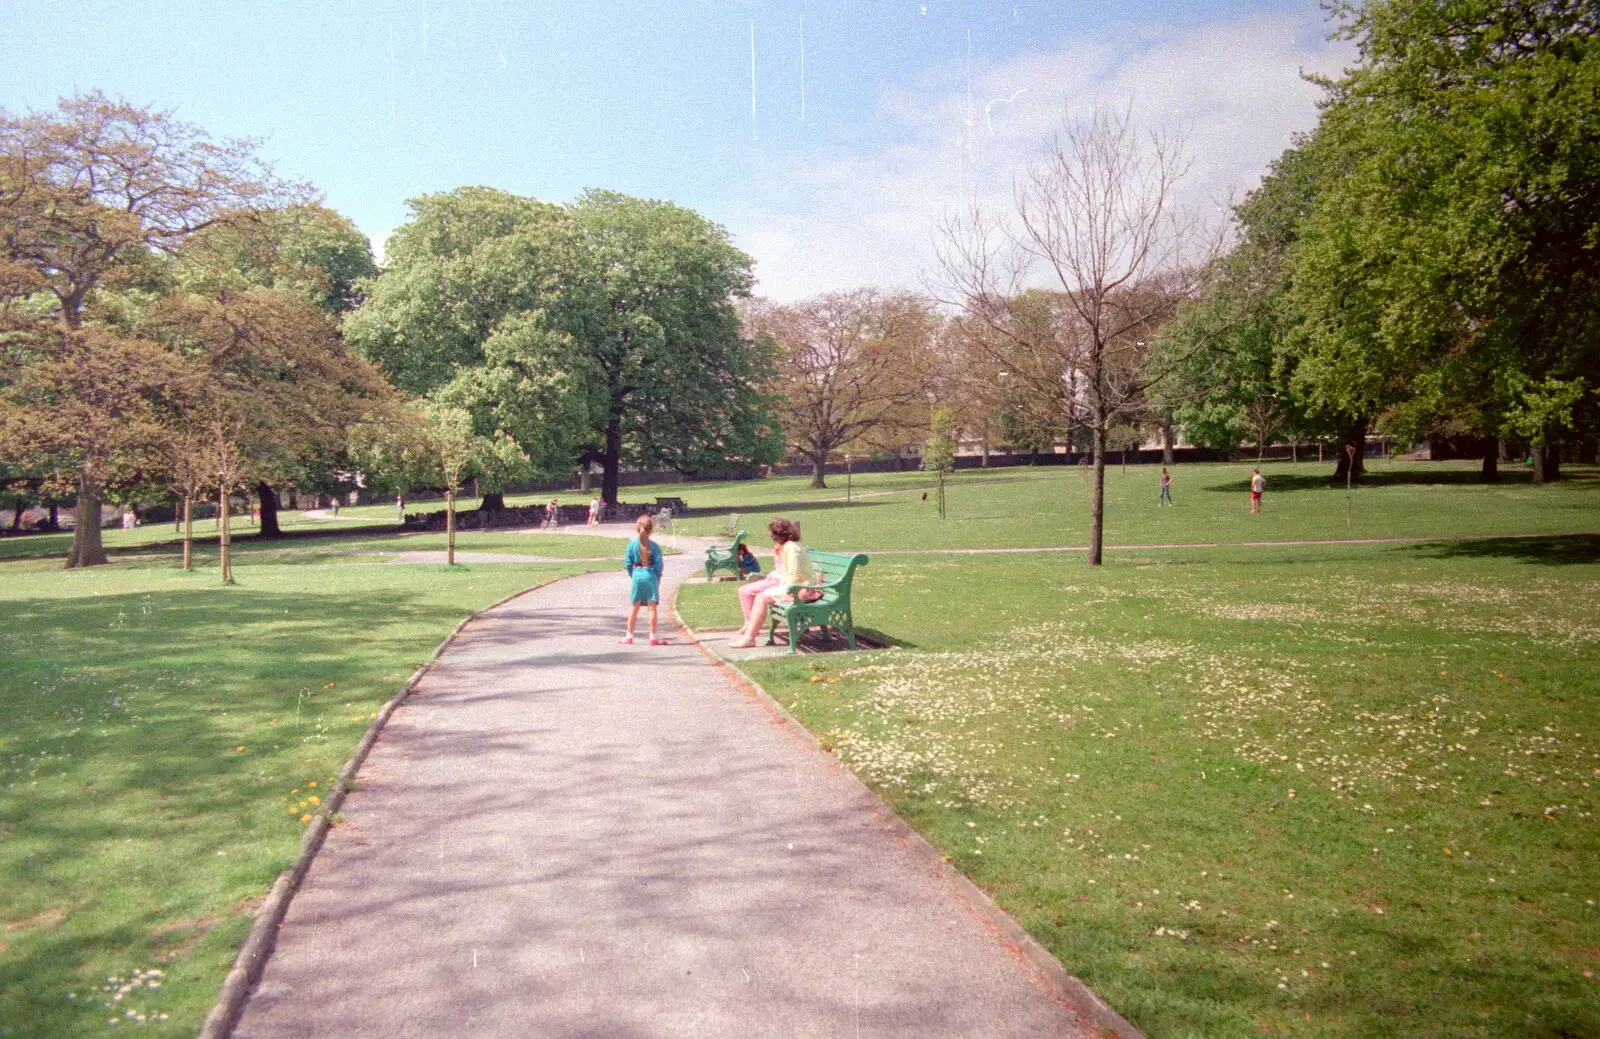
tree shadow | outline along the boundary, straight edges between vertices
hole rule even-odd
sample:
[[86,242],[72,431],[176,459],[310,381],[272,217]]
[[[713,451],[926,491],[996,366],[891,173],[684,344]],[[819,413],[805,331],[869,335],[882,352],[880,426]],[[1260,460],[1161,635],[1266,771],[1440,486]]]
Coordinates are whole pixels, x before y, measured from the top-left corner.
[[1559,536],[1518,538],[1501,537],[1468,540],[1427,542],[1397,547],[1393,551],[1430,559],[1462,559],[1497,558],[1550,566],[1589,565],[1600,563],[1600,534],[1576,534]]
[[[1369,466],[1355,482],[1357,488],[1416,486],[1524,487],[1533,485],[1532,472],[1520,467],[1502,467],[1495,483],[1483,484],[1478,469],[1454,468],[1429,471],[1408,467],[1397,470],[1388,470],[1381,461]],[[1344,486],[1344,481],[1335,479],[1330,462],[1325,474],[1279,473],[1268,472],[1268,493]],[[1207,486],[1203,490],[1227,493],[1241,493],[1249,490],[1249,476]],[[1600,471],[1587,469],[1563,469],[1562,482],[1586,482],[1600,480]]]

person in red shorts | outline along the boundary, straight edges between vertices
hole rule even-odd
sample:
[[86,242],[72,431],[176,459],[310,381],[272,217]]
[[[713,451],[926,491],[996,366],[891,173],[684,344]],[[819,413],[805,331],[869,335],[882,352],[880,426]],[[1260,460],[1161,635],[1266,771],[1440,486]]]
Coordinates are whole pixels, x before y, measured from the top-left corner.
[[1262,496],[1267,481],[1257,467],[1253,472],[1250,485],[1250,513],[1260,513]]

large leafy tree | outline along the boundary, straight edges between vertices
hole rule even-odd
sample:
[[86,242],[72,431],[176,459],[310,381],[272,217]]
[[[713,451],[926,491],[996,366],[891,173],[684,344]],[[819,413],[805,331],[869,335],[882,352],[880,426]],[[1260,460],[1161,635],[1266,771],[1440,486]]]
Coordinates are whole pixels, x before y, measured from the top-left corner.
[[569,471],[580,457],[603,463],[605,500],[615,503],[621,465],[668,465],[684,472],[769,459],[774,454],[758,355],[741,336],[733,304],[749,292],[751,260],[730,245],[724,230],[679,206],[593,191],[565,208],[482,187],[413,199],[413,218],[390,240],[388,268],[367,287],[371,298],[346,321],[346,334],[402,388],[469,411],[478,436],[512,436],[528,459],[521,468],[484,474],[492,493],[513,477]]
[[[155,353],[133,348],[120,332],[93,332],[97,295],[143,276],[153,256],[177,251],[193,234],[226,221],[239,220],[301,196],[302,190],[278,183],[250,141],[217,141],[172,116],[94,92],[61,100],[55,110],[18,116],[0,112],[0,294],[26,304],[7,307],[8,323],[54,323],[63,334],[31,343],[54,342],[60,349],[25,350],[15,356],[34,368],[17,374],[18,385],[55,386],[53,393],[18,391],[10,396],[36,413],[25,418],[34,451],[49,454],[54,470],[76,485],[77,503],[69,568],[106,562],[99,535],[105,481],[116,477],[116,461],[127,456],[121,433],[143,426],[130,412],[122,424],[95,420],[95,409],[71,398],[72,387],[101,393],[92,380],[121,371],[134,385],[154,386],[166,378],[160,370],[143,377],[127,366]],[[75,374],[61,366],[82,350],[88,367]],[[94,352],[104,346],[104,365]]]
[[1335,8],[1343,33],[1358,41],[1362,62],[1331,89],[1315,144],[1340,156],[1341,176],[1325,181],[1301,224],[1290,262],[1295,297],[1303,309],[1296,380],[1311,401],[1397,411],[1411,423],[1454,419],[1478,434],[1521,433],[1535,446],[1536,478],[1549,477],[1562,440],[1595,422],[1595,372],[1600,369],[1600,94],[1600,16],[1593,4],[1554,0],[1509,4],[1491,0],[1374,0]]
[[[340,317],[361,301],[357,283],[378,273],[366,237],[340,214],[319,205],[300,205],[256,215],[254,219],[216,225],[192,236],[178,252],[165,288],[222,302],[249,298],[259,301],[276,292],[281,304],[276,314],[298,329],[303,348],[313,353],[304,363],[272,378],[293,383],[329,376],[329,369],[353,366],[337,334]],[[273,451],[255,451],[249,473],[262,518],[257,537],[278,537],[278,489],[290,485],[304,489],[335,490],[339,473],[352,470],[345,447],[349,425],[364,415],[363,397],[369,397],[375,375],[351,367],[353,382],[333,381],[332,386],[358,387],[354,397],[337,393],[320,402],[325,408],[302,438],[275,436]],[[322,312],[320,322],[307,305]],[[282,432],[281,423],[269,428]]]
[[735,304],[751,292],[753,260],[730,244],[726,230],[690,210],[665,202],[638,199],[610,191],[589,191],[570,208],[587,244],[586,277],[573,294],[578,313],[570,330],[583,355],[602,375],[597,395],[602,407],[589,456],[603,464],[603,500],[615,504],[621,462],[642,466],[664,465],[685,473],[731,465],[753,465],[777,460],[782,446],[763,391],[772,373],[764,368],[769,358],[742,336]]

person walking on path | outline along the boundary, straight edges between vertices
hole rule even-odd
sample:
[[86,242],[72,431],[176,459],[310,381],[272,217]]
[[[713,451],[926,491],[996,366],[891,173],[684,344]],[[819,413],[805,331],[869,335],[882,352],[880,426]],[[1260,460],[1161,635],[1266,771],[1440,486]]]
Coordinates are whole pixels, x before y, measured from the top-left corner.
[[1161,470],[1160,485],[1160,496],[1158,502],[1158,507],[1163,505],[1170,506],[1173,504],[1170,490],[1172,479],[1167,467],[1163,466]]
[[[762,581],[750,582],[740,589],[741,605],[745,606],[747,593],[751,595],[744,626],[737,641],[730,644],[731,648],[749,648],[754,646],[756,633],[766,618],[769,607],[775,602],[788,602],[789,598],[782,590],[790,585],[815,583],[816,575],[806,548],[800,540],[800,530],[795,522],[779,517],[769,523],[769,532],[774,542],[774,562],[772,576]],[[809,594],[804,589],[799,593],[804,601],[813,601],[821,596],[819,591]]]
[[658,546],[649,539],[654,527],[653,520],[647,515],[640,515],[636,521],[637,536],[628,545],[625,554],[625,568],[631,578],[631,595],[625,635],[619,642],[625,645],[632,645],[640,606],[649,606],[648,625],[651,645],[666,645],[668,641],[657,637],[658,623],[659,584],[663,571],[662,555]]
[[593,497],[589,505],[588,515],[586,525],[591,527],[599,524],[601,501],[599,497]]
[[1250,505],[1249,512],[1253,514],[1260,513],[1262,496],[1266,485],[1266,480],[1257,467],[1253,472],[1250,484]]
[[399,492],[396,496],[395,501],[395,505],[397,512],[397,521],[404,523],[404,512],[405,504],[403,492]]

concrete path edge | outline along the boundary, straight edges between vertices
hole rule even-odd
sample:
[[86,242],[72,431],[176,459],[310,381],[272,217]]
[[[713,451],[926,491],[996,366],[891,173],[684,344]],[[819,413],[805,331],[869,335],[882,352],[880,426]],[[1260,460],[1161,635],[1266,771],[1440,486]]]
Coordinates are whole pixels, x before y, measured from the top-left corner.
[[258,981],[274,948],[278,932],[294,896],[324,840],[335,816],[359,769],[394,711],[405,701],[422,678],[435,666],[442,655],[468,625],[485,613],[529,593],[577,575],[568,575],[522,589],[464,617],[395,695],[380,710],[340,772],[333,789],[303,836],[296,861],[278,876],[255,917],[251,929],[222,985],[217,999],[207,1014],[197,1039],[229,1039],[248,998]]
[[[1007,937],[1042,974],[1067,1004],[1084,1012],[1102,1035],[1113,1035],[1120,1039],[1144,1039],[1140,1032],[1086,984],[1068,972],[1062,964],[981,888],[948,862],[943,854],[907,823],[849,768],[842,769],[866,797],[881,804],[897,836],[903,839],[907,848],[966,895],[994,928]],[[819,753],[829,753],[811,731],[749,675],[732,662],[719,657],[704,646],[697,631],[679,613],[675,590],[670,608],[674,620],[710,664],[755,694],[796,736],[815,747]]]

